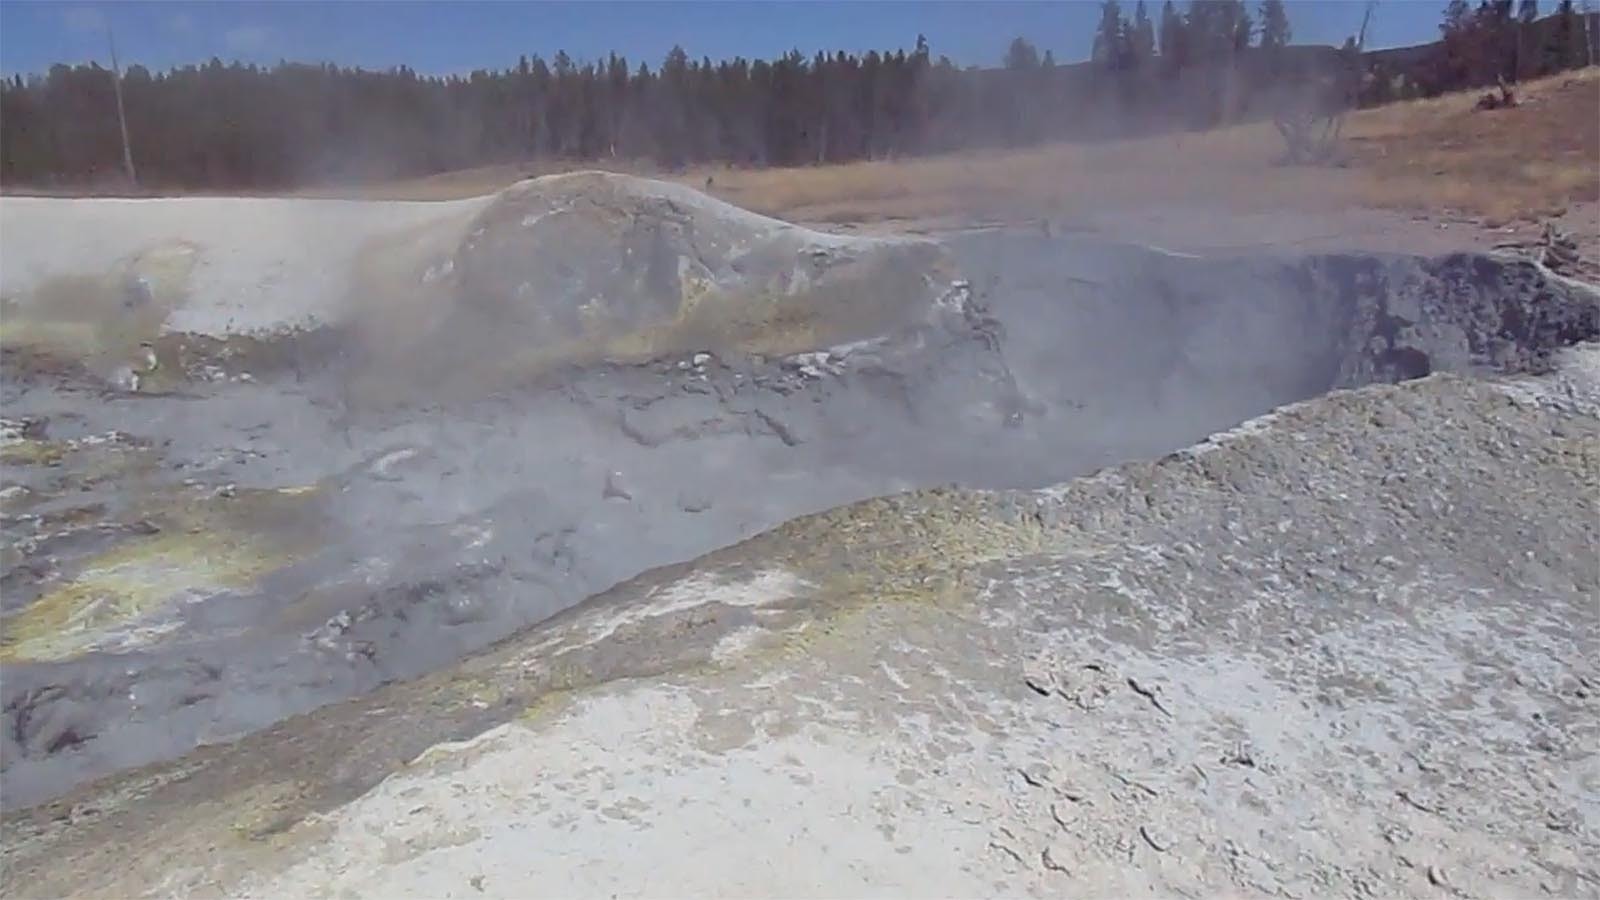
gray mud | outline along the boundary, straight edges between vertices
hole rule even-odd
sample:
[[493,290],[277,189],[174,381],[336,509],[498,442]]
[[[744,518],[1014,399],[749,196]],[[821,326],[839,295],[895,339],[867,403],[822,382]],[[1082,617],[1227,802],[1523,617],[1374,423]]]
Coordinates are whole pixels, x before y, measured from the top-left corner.
[[[654,567],[695,558],[805,514],[916,487],[1031,488],[1060,482],[1124,459],[1156,457],[1281,405],[1341,388],[1444,372],[1540,370],[1552,349],[1600,335],[1600,307],[1592,290],[1521,261],[1489,257],[1319,256],[1294,259],[1193,259],[1142,248],[994,232],[946,241],[961,278],[930,308],[899,298],[892,312],[859,317],[808,353],[779,341],[755,354],[748,335],[711,334],[649,307],[655,276],[600,286],[641,301],[618,321],[656,332],[641,345],[597,347],[593,357],[562,355],[508,378],[497,364],[515,355],[516,333],[559,326],[564,348],[588,334],[581,319],[537,323],[489,309],[462,331],[407,345],[360,322],[311,337],[290,364],[262,364],[244,380],[188,381],[172,392],[118,393],[84,375],[7,356],[6,419],[27,423],[38,451],[8,460],[4,483],[24,489],[5,508],[7,628],[19,634],[31,607],[75,602],[62,592],[123,531],[159,539],[250,532],[249,554],[228,540],[197,551],[212,566],[237,563],[245,573],[128,618],[132,624],[60,649],[48,632],[6,655],[0,783],[9,810],[40,803],[86,780],[243,736],[282,719],[447,665]],[[511,290],[513,250],[485,245],[459,258],[461,284]],[[669,227],[628,237],[639,255],[666,254],[648,273],[681,270],[682,247],[658,239]],[[881,273],[846,279],[831,303],[869,303]],[[45,614],[33,631],[95,619],[99,609]],[[499,337],[470,347],[469,334]]]

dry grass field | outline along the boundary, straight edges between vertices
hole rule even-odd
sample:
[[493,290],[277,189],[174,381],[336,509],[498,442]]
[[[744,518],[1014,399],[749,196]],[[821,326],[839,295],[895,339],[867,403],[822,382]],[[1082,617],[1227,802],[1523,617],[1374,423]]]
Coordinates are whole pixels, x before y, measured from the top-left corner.
[[[1342,159],[1335,165],[1285,165],[1283,142],[1270,123],[1099,144],[1066,144],[925,158],[768,170],[708,168],[670,176],[701,188],[711,176],[713,193],[741,206],[800,222],[856,222],[953,217],[965,219],[1072,216],[1086,210],[1183,206],[1245,213],[1287,210],[1325,211],[1355,207],[1478,218],[1489,225],[1561,214],[1572,203],[1600,201],[1600,67],[1521,84],[1517,108],[1488,111],[1475,110],[1477,91],[1353,112],[1345,123]],[[489,167],[408,180],[357,190],[312,190],[305,195],[427,200],[456,198],[491,192],[524,176],[562,170],[558,163],[535,168]],[[650,169],[626,165],[604,167],[654,175]]]
[[1102,144],[1065,144],[1005,152],[788,170],[715,172],[715,192],[742,205],[797,220],[844,221],[955,215],[982,217],[1030,214],[1070,216],[1085,208],[1179,205],[1247,212],[1361,206],[1502,220],[1558,214],[1573,202],[1600,200],[1600,68],[1522,85],[1517,108],[1489,111],[1475,110],[1476,94],[1460,94],[1355,112],[1346,121],[1342,164],[1327,166],[1285,166],[1283,141],[1270,123]]
[[1526,83],[1518,89],[1519,107],[1484,112],[1474,108],[1476,93],[1396,104],[1359,113],[1351,120],[1351,153],[1367,203],[1401,209],[1449,209],[1484,217],[1491,222],[1557,214],[1571,203],[1600,201],[1600,66]]

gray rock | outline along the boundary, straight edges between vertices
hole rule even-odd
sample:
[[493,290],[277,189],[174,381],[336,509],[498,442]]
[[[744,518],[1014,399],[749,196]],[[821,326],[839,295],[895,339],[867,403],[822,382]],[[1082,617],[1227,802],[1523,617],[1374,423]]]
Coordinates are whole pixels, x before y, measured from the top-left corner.
[[677,500],[678,509],[688,513],[700,513],[711,509],[714,504],[712,497],[707,493],[695,491],[680,491]]
[[609,471],[606,476],[602,494],[603,499],[633,500],[633,495],[627,488],[623,474],[619,471]]

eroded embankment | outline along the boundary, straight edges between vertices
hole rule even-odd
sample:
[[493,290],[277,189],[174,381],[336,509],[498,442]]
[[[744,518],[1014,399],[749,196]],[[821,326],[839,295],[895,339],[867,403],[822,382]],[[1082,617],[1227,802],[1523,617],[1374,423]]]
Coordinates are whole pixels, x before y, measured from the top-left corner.
[[[447,221],[365,243],[345,277],[366,290],[323,307],[332,321],[290,337],[197,336],[174,329],[175,312],[206,300],[189,288],[118,300],[87,324],[149,328],[159,357],[136,390],[107,390],[94,365],[50,369],[65,357],[47,307],[9,336],[6,412],[21,424],[6,455],[3,784],[8,809],[47,798],[89,777],[174,756],[450,663],[655,566],[691,559],[802,515],[917,486],[1034,487],[1120,460],[1155,456],[1271,408],[1337,388],[1437,371],[1538,368],[1551,349],[1600,330],[1594,292],[1523,262],[1472,256],[1195,260],[1145,250],[1001,233],[937,244],[830,238],[750,215],[683,190],[611,176],[536,180]],[[568,659],[561,677],[576,685],[674,658],[681,635],[640,633]],[[228,256],[195,244],[194,272]]]

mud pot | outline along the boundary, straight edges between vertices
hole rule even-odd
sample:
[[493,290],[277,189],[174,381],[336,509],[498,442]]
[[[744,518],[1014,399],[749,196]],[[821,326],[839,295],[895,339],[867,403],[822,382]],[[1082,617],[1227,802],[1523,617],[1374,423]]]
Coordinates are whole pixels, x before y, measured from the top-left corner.
[[[706,556],[790,522],[823,557],[857,526],[843,513],[791,520],[900,492],[948,486],[987,492],[971,518],[1039,515],[1024,494],[1130,460],[1152,460],[1277,408],[1338,390],[1444,374],[1499,378],[1548,374],[1562,349],[1600,336],[1600,304],[1594,289],[1509,256],[1338,255],[1197,258],[1145,247],[1006,230],[923,239],[837,237],[761,218],[680,187],[588,173],[528,181],[491,198],[440,205],[248,200],[88,202],[5,199],[0,212],[7,239],[0,298],[4,302],[3,587],[0,790],[13,823],[99,790],[83,783],[238,740],[289,718],[458,664],[513,636],[527,644],[610,602],[640,573]],[[647,635],[621,606],[535,693],[670,670],[696,639],[693,622]],[[428,721],[426,708],[392,714],[414,727],[400,749],[476,733],[505,718],[500,684]],[[390,764],[354,758],[333,796],[347,798],[376,782]],[[69,221],[96,230],[92,253],[67,254],[58,239]],[[720,635],[764,611],[724,609]],[[937,547],[937,514],[909,541]],[[852,563],[843,556],[821,567],[848,582]]]

